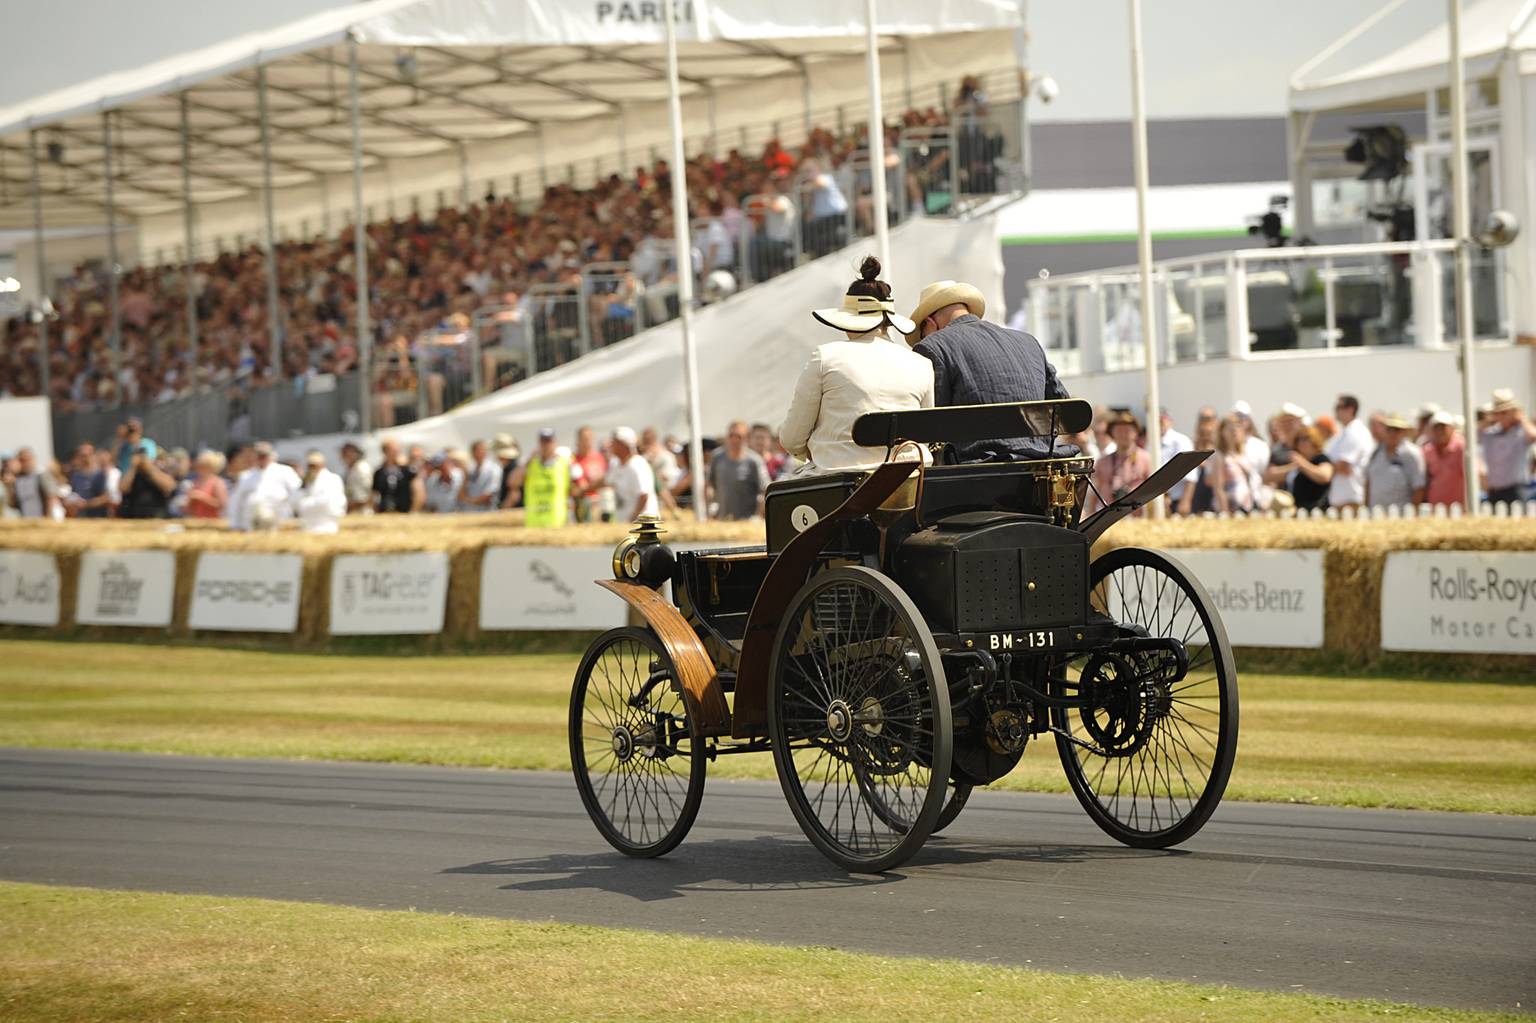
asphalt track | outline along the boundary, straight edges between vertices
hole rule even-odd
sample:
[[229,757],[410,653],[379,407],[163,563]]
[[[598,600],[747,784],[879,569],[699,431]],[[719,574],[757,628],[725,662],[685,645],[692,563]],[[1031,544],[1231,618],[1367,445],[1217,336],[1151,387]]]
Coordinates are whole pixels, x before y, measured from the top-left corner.
[[563,774],[340,763],[265,761],[0,748],[0,877],[15,881],[270,898],[639,928],[898,954],[1452,1006],[1527,1011],[1536,1003],[1536,819],[1227,802],[1198,836],[1175,851],[1151,852],[1121,848],[1096,829],[1071,797],[978,792],[958,821],[907,865],[888,875],[849,875],[827,864],[800,834],[776,783],[710,781],[698,822],[684,845],[664,859],[636,862],[611,851],[588,822],[570,778]]

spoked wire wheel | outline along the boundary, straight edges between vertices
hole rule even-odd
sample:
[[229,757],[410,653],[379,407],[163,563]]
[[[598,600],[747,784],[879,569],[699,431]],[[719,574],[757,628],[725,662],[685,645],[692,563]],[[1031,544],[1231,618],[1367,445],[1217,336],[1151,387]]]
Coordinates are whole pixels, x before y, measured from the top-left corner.
[[776,768],[789,805],[810,841],[831,861],[849,870],[879,872],[904,862],[919,849],[935,825],[947,797],[953,738],[948,693],[937,648],[917,609],[901,590],[879,573],[860,567],[843,567],[817,575],[794,596],[777,635],[770,669],[769,730]]
[[1220,802],[1233,765],[1238,732],[1238,698],[1236,672],[1226,633],[1202,586],[1178,561],[1158,551],[1121,547],[1091,565],[1091,605],[1139,635],[1180,640],[1188,654],[1188,669],[1179,679],[1175,658],[1163,652],[1081,655],[1054,666],[1052,684],[1057,695],[1090,697],[1090,707],[1053,709],[1050,714],[1059,754],[1072,788],[1092,819],[1109,835],[1130,846],[1161,849],[1186,840],[1200,829]]
[[706,768],[705,742],[697,737],[671,661],[657,636],[648,629],[625,627],[605,632],[588,650],[579,667],[572,691],[569,721],[570,754],[575,778],[584,806],[603,837],[622,853],[641,858],[661,855],[678,846],[694,822],[702,799]]

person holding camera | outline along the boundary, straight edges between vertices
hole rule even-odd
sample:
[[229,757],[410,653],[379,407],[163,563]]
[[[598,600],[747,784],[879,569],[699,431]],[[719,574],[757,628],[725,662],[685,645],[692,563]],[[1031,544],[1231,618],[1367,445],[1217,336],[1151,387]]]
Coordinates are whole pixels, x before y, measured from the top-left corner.
[[[129,519],[143,519],[164,518],[169,515],[169,500],[177,485],[175,479],[159,468],[153,455],[143,445],[133,444],[126,448],[128,463],[120,482],[123,497],[119,510],[119,517]],[[138,431],[142,435],[142,424]]]
[[[138,416],[132,416],[118,427],[112,450],[112,456],[120,473],[127,473],[132,461],[132,449],[136,447],[142,449],[152,461],[159,456],[157,443],[144,435],[143,421]],[[127,490],[126,482],[120,482],[121,492],[126,494]]]

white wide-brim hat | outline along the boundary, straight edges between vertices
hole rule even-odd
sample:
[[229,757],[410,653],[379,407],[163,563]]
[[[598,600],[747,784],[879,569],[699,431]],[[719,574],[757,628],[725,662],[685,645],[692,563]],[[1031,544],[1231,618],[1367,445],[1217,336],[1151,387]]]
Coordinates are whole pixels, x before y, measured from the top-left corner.
[[842,307],[812,310],[813,317],[824,324],[840,330],[856,333],[867,333],[889,324],[903,334],[910,334],[917,328],[911,320],[896,313],[894,303],[863,295],[845,295]]
[[969,284],[947,280],[930,284],[922,289],[918,304],[911,315],[911,321],[918,324],[938,310],[956,303],[963,303],[971,313],[979,318],[985,315],[985,299],[980,290]]

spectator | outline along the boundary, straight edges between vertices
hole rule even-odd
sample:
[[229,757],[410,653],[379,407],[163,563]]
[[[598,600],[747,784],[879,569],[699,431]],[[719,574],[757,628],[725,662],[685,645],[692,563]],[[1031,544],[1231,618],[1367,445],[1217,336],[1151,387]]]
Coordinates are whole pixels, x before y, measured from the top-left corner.
[[1359,402],[1353,395],[1339,395],[1335,408],[1335,415],[1339,424],[1339,431],[1324,449],[1335,467],[1335,473],[1330,483],[1329,506],[1340,509],[1360,507],[1365,501],[1365,471],[1375,444],[1368,429],[1358,418]]
[[458,497],[461,510],[472,512],[489,512],[497,509],[502,488],[502,468],[499,462],[491,458],[488,444],[482,440],[476,440],[471,447],[471,464],[465,472],[461,490]]
[[1531,481],[1529,448],[1536,439],[1536,426],[1527,415],[1511,389],[1498,389],[1493,392],[1490,426],[1480,431],[1478,441],[1484,467],[1488,500],[1493,503],[1512,503],[1523,498],[1524,487]]
[[1436,411],[1431,415],[1428,428],[1428,438],[1422,446],[1428,480],[1424,500],[1431,505],[1462,506],[1465,500],[1465,462],[1466,442],[1456,423],[1457,417],[1445,411]]
[[664,509],[675,513],[678,508],[671,490],[676,484],[682,473],[674,453],[668,446],[662,443],[655,428],[647,428],[640,434],[640,452],[651,467],[656,483],[659,501]]
[[1220,464],[1220,454],[1216,452],[1218,425],[1217,420],[1201,418],[1197,424],[1193,450],[1213,452],[1198,468],[1193,484],[1186,486],[1177,507],[1180,515],[1202,514],[1219,510],[1212,481],[1213,475]]
[[151,519],[168,517],[169,499],[176,486],[174,479],[160,469],[151,455],[139,445],[129,445],[126,449],[130,461],[128,467],[123,473],[121,483],[123,499],[119,509],[120,517],[128,519]]
[[228,490],[224,481],[219,474],[224,462],[223,457],[214,451],[202,451],[194,461],[195,475],[191,487],[187,493],[187,516],[195,518],[217,519],[223,516],[228,502]]
[[193,480],[189,451],[182,447],[178,447],[171,450],[162,461],[162,468],[175,482],[176,486],[169,500],[169,517],[179,518],[187,516],[187,495]]
[[1264,482],[1263,475],[1270,463],[1272,455],[1272,444],[1260,436],[1251,415],[1251,408],[1246,401],[1239,401],[1234,404],[1232,412],[1239,416],[1243,431],[1244,453],[1247,465],[1253,470],[1248,483],[1253,507],[1244,510],[1263,510],[1269,508],[1274,489]]
[[292,499],[292,510],[307,533],[332,534],[339,532],[338,520],[347,513],[348,502],[345,483],[341,477],[327,468],[325,455],[318,450],[310,450],[306,458],[306,471]]
[[459,510],[459,495],[463,487],[466,474],[453,456],[445,452],[433,456],[424,482],[426,511],[441,514],[453,513]]
[[1257,473],[1248,457],[1247,434],[1249,420],[1235,408],[1220,424],[1217,436],[1217,453],[1212,460],[1216,463],[1210,478],[1217,512],[1241,513],[1249,513],[1255,510],[1254,488],[1257,482]]
[[68,502],[71,514],[81,518],[106,518],[110,516],[113,504],[113,497],[108,491],[107,474],[102,468],[94,445],[83,441],[77,448],[73,457],[69,480],[71,493]]
[[[1086,510],[1091,511],[1124,497],[1146,480],[1151,474],[1150,457],[1137,442],[1142,429],[1139,419],[1129,410],[1120,410],[1109,420],[1109,431],[1114,447],[1110,453],[1099,458],[1093,473],[1093,488],[1090,492]],[[1137,509],[1135,516],[1143,515],[1142,509]]]
[[1372,507],[1397,507],[1420,504],[1423,500],[1426,483],[1424,455],[1406,438],[1412,424],[1396,412],[1382,415],[1384,439],[1371,458],[1366,469],[1366,503]]
[[501,433],[493,437],[494,451],[502,470],[502,480],[497,499],[497,507],[504,509],[513,507],[520,494],[517,487],[512,482],[521,455],[520,448],[511,434]]
[[231,528],[244,531],[276,528],[279,521],[293,517],[293,499],[300,488],[300,477],[292,468],[277,461],[274,447],[266,441],[254,445],[255,466],[241,475],[229,503],[235,509],[230,524]]
[[771,479],[763,459],[748,446],[749,426],[744,420],[736,420],[729,425],[724,450],[717,449],[708,464],[707,479],[710,502],[716,517],[725,520],[740,520],[763,517],[764,493]]
[[765,423],[754,423],[751,427],[748,446],[762,458],[769,474],[770,479],[777,479],[788,457],[787,453],[779,445],[771,427]]
[[562,527],[567,523],[573,472],[572,460],[558,449],[556,430],[547,427],[540,430],[538,451],[529,459],[528,464],[518,469],[515,484],[521,487],[526,510],[525,525],[534,528]]
[[804,248],[815,258],[825,255],[845,242],[848,202],[832,176],[822,171],[820,164],[813,158],[802,163],[801,191],[805,198],[806,223]]
[[598,499],[598,491],[602,487],[608,467],[608,458],[596,447],[594,434],[590,426],[578,429],[576,450],[573,457],[573,486],[576,504],[576,522],[594,522]]
[[356,442],[348,441],[341,446],[341,457],[346,470],[344,485],[348,514],[371,514],[373,509],[371,493],[373,474],[373,470],[364,457],[361,447]]
[[[1161,407],[1159,415],[1161,464],[1166,464],[1178,454],[1194,450],[1194,442],[1187,436],[1174,429],[1174,420],[1166,407]],[[1167,492],[1168,507],[1172,508],[1177,506],[1185,491],[1197,481],[1200,471],[1198,467],[1180,480]]]
[[382,456],[381,465],[374,475],[372,488],[375,510],[380,513],[406,513],[419,511],[425,505],[425,489],[423,481],[415,469],[402,455],[400,443],[393,439],[386,439],[381,443]]
[[58,484],[50,472],[39,467],[34,451],[29,447],[22,447],[16,454],[17,467],[14,479],[10,487],[10,502],[23,518],[42,518],[59,519],[63,517],[63,505]]
[[112,455],[120,472],[126,473],[132,461],[132,448],[139,448],[152,459],[158,458],[158,447],[154,441],[144,436],[144,427],[141,419],[136,416],[130,416],[125,423],[119,426],[112,450]]
[[117,467],[116,460],[110,450],[102,449],[97,451],[97,459],[106,479],[106,492],[109,498],[108,516],[116,516],[122,499],[120,484],[122,473]]
[[606,474],[607,484],[612,487],[615,501],[615,521],[628,522],[633,521],[643,514],[657,514],[658,504],[655,492],[655,480],[649,465],[638,452],[638,439],[630,427],[620,427],[615,430],[611,441],[615,465]]
[[1298,425],[1291,436],[1290,466],[1291,472],[1287,488],[1293,499],[1295,508],[1302,510],[1314,510],[1328,507],[1329,488],[1334,472],[1333,464],[1323,450],[1323,438],[1317,427],[1309,425]]

